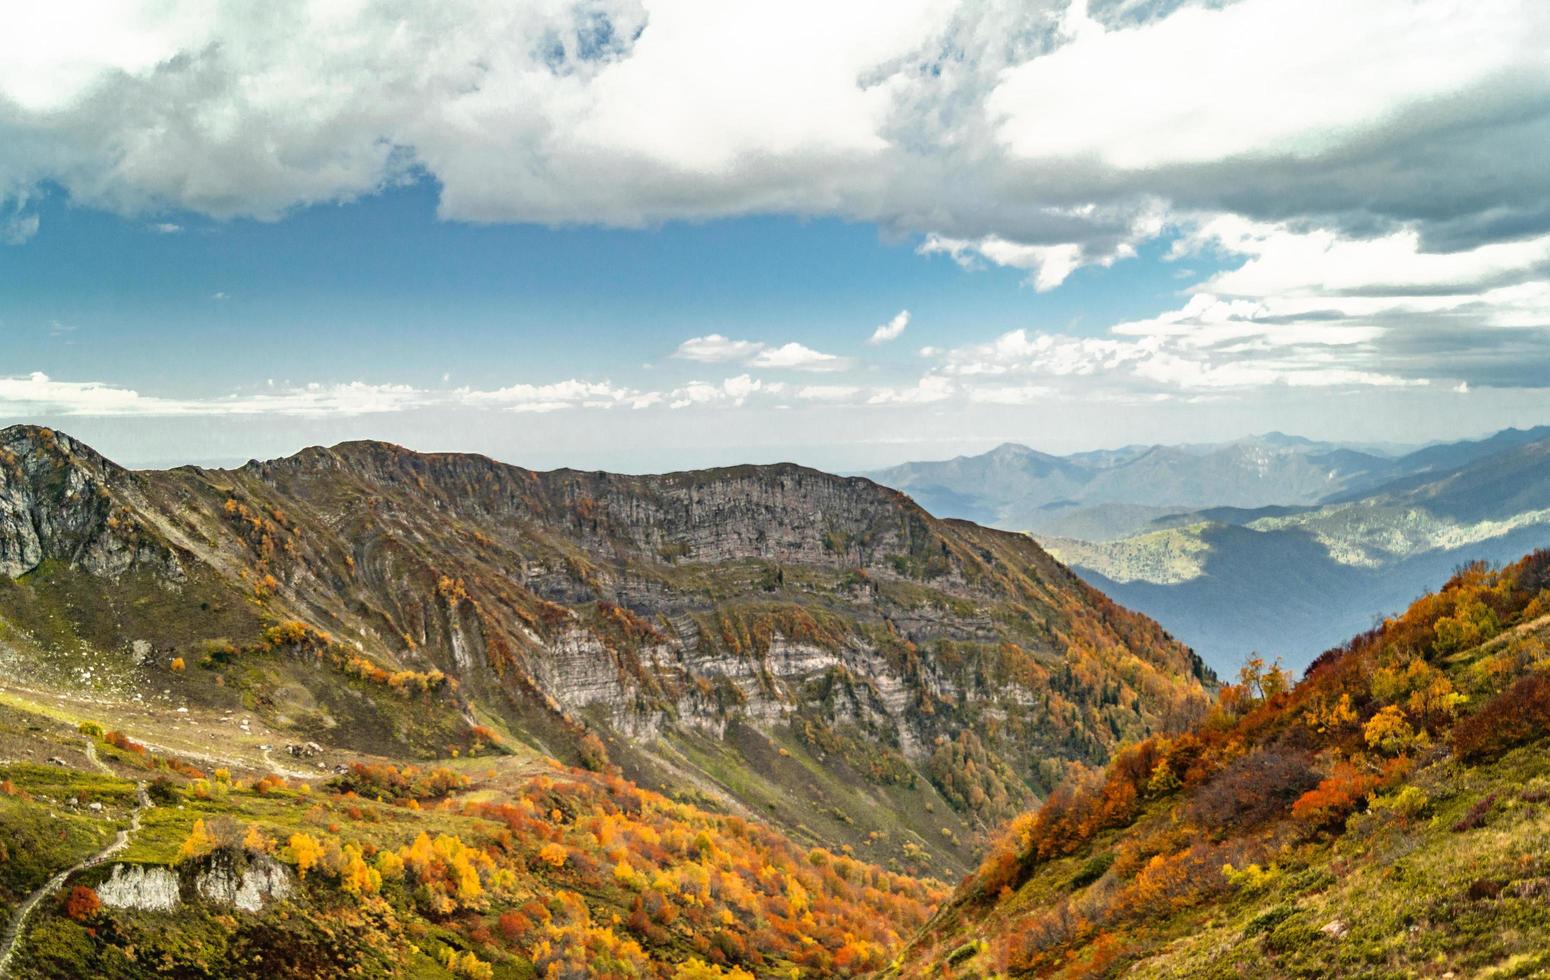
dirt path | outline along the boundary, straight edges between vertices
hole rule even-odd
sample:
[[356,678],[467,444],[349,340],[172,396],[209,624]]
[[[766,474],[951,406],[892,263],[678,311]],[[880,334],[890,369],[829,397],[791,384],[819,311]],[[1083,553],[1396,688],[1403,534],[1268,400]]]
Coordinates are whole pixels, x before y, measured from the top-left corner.
[[[143,812],[152,806],[144,781],[137,784],[137,807],[132,813],[129,827],[118,831],[113,842],[89,857],[58,873],[30,895],[18,908],[3,937],[0,937],[0,979],[9,976],[12,962],[24,935],[26,922],[39,903],[59,890],[72,875],[105,862],[126,848],[134,834],[140,830]],[[111,769],[99,760],[93,740],[85,739],[85,755],[95,768],[110,775],[114,775]]]
[[276,762],[271,754],[271,748],[265,744],[260,751],[261,757],[271,772],[289,779],[318,779],[320,774],[283,766]]

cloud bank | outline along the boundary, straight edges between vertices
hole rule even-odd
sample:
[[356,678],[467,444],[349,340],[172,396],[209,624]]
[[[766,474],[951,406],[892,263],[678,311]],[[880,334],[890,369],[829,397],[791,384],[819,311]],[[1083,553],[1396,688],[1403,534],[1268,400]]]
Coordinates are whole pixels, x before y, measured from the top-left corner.
[[[872,405],[1023,404],[1057,396],[1078,381],[1115,397],[1195,397],[1262,386],[1369,388],[1550,385],[1550,73],[1550,6],[1536,0],[1096,0],[719,3],[712,0],[446,0],[437,4],[283,2],[182,5],[106,0],[96,5],[22,5],[0,39],[0,241],[21,247],[40,231],[35,199],[55,186],[76,203],[135,217],[161,233],[178,233],[188,215],[274,219],[307,204],[349,201],[409,181],[434,180],[445,220],[631,226],[756,214],[837,215],[915,237],[920,253],[1023,270],[1035,291],[1056,290],[1081,268],[1131,260],[1146,243],[1168,235],[1178,261],[1209,254],[1234,266],[1193,288],[1174,309],[1091,338],[1027,328],[928,354],[924,374],[908,383],[788,386],[746,374],[646,391],[584,379],[461,393],[347,384],[190,402],[37,375],[0,380],[0,405],[51,405],[109,414],[382,412],[447,401],[515,411],[739,405],[767,397]],[[684,341],[675,359],[748,371],[840,372],[853,362],[809,347],[708,335]],[[907,311],[872,332],[874,346],[899,338],[909,323]]]

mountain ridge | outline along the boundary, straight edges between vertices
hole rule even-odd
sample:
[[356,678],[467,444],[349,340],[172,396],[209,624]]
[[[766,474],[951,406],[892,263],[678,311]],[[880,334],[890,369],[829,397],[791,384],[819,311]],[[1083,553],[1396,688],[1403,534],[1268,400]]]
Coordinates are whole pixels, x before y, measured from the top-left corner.
[[[633,779],[712,805],[756,812],[806,841],[873,847],[878,857],[951,871],[964,866],[987,827],[1057,783],[1071,766],[1099,764],[1122,739],[1180,723],[1198,709],[1210,673],[1156,626],[1117,607],[1022,536],[934,518],[897,490],[784,463],[637,477],[567,469],[538,473],[476,455],[416,453],[389,443],[360,440],[224,470],[128,471],[51,429],[11,427],[0,438],[20,466],[0,492],[0,559],[17,583],[0,591],[0,616],[38,675],[62,684],[89,651],[99,684],[163,686],[191,706],[252,703],[262,724],[296,739],[410,757],[440,755],[482,727],[566,760],[620,768]],[[426,688],[406,702],[387,680]]]

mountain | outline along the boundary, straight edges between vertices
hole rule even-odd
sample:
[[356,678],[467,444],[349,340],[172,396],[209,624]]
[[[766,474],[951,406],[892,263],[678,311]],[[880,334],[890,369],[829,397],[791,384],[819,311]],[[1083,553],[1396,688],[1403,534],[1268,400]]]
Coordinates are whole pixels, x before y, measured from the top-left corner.
[[1124,750],[1101,775],[1062,787],[1041,808],[1013,820],[990,855],[923,929],[889,975],[914,977],[1055,976],[1198,977],[1541,976],[1550,971],[1550,874],[1541,845],[1550,797],[1546,750],[1550,742],[1550,552],[1540,551],[1497,572],[1470,565],[1401,614],[1321,656],[1295,686],[1281,672],[1253,664],[1198,726],[1180,736],[1157,736]]
[[[948,875],[968,866],[984,830],[1046,792],[1072,768],[1100,764],[1120,744],[1190,718],[1203,706],[1209,675],[1188,649],[1079,580],[1026,537],[932,517],[899,492],[786,464],[639,477],[564,470],[541,474],[474,456],[419,454],[383,443],[351,443],[230,470],[125,471],[64,434],[18,426],[0,434],[0,678],[33,698],[69,700],[155,745],[228,764],[233,752],[259,767],[258,746],[317,744],[321,762],[435,760],[478,743],[499,744],[622,776],[681,800],[770,822],[805,844],[856,848],[872,860]],[[207,732],[181,734],[179,713],[223,726],[222,756]]]
[[1398,461],[1408,467],[1468,459],[1461,467],[1407,476],[1363,496],[1317,506],[1242,510],[1222,508],[1162,518],[1149,530],[1113,541],[1040,538],[1055,555],[1120,602],[1149,614],[1199,652],[1216,670],[1230,670],[1254,650],[1299,668],[1319,651],[1402,605],[1462,562],[1478,560],[1502,562],[1533,548],[1550,545],[1550,431],[1526,442],[1522,432],[1513,429],[1490,440],[1459,447],[1436,447]]
[[932,513],[969,519],[997,527],[1100,541],[1130,533],[1161,517],[1217,506],[1252,508],[1270,505],[1312,504],[1335,494],[1371,488],[1414,471],[1388,455],[1273,433],[1225,444],[1172,446],[1138,446],[1058,457],[1009,443],[984,454],[939,462],[913,462],[870,474],[877,482],[908,492]]

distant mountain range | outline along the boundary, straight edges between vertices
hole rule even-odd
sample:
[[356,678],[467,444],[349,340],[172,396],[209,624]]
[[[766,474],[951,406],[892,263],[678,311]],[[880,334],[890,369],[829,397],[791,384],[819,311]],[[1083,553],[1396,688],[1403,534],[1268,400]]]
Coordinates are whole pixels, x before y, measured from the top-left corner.
[[910,462],[864,475],[909,494],[931,512],[1006,529],[1100,541],[1129,535],[1167,517],[1217,507],[1246,508],[1311,505],[1337,499],[1354,499],[1396,480],[1443,472],[1497,452],[1550,435],[1550,426],[1525,430],[1507,429],[1487,439],[1434,445],[1398,454],[1390,448],[1316,441],[1275,432],[1223,444],[1151,445],[1056,456],[1010,442],[983,454],[942,461]]
[[1149,447],[1054,458],[1016,445],[943,463],[911,463],[874,476],[907,491],[938,513],[1029,530],[1055,555],[1124,605],[1146,612],[1191,646],[1219,672],[1229,672],[1253,650],[1300,667],[1326,647],[1371,624],[1373,617],[1400,608],[1462,561],[1503,561],[1550,542],[1550,427],[1505,430],[1487,439],[1434,445],[1398,456],[1275,434],[1209,447]]

